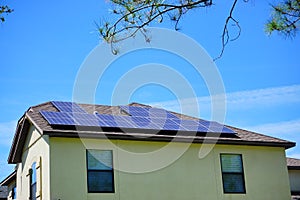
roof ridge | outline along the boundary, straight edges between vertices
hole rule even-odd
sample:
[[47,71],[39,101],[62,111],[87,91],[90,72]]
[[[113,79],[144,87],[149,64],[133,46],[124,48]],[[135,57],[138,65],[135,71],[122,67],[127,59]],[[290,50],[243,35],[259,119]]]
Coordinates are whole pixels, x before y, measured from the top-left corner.
[[[126,105],[131,106],[135,106],[135,104],[139,106],[148,107],[149,107],[153,108],[154,107],[149,105],[136,102],[132,102]],[[120,106],[120,105],[119,104],[119,106]]]

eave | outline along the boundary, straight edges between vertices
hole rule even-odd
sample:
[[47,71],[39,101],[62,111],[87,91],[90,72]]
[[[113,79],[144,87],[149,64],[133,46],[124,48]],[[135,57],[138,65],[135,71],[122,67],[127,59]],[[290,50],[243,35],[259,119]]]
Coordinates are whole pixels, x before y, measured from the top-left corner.
[[20,119],[17,124],[17,126],[16,130],[12,144],[9,155],[8,160],[8,164],[16,164],[21,162],[22,152],[23,146],[24,146],[28,131],[30,126],[30,122],[29,121],[26,117],[26,114],[24,114]]
[[216,137],[195,136],[175,135],[144,134],[142,130],[140,131],[143,133],[132,133],[126,134],[128,133],[112,132],[100,132],[78,131],[76,132],[67,130],[58,132],[56,131],[46,131],[42,132],[50,137],[81,138],[116,139],[124,140],[147,141],[151,141],[174,142],[188,142],[192,143],[211,144],[235,145],[259,146],[278,147],[282,147],[288,149],[293,147],[297,144],[294,142],[274,142],[258,141],[236,140],[228,140],[228,138]]

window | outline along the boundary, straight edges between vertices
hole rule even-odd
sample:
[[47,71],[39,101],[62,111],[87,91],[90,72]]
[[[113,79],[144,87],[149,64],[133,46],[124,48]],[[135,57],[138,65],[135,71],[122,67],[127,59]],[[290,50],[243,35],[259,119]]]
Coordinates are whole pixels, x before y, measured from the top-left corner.
[[32,200],[36,200],[36,165],[35,161],[32,165],[31,169],[29,170],[30,180],[30,195],[29,199]]
[[87,174],[88,192],[91,193],[113,193],[114,191],[114,181],[113,166],[113,162],[112,151],[110,150],[87,150]]
[[12,189],[12,195],[11,195],[13,200],[17,199],[16,196],[16,187],[15,185]]
[[236,154],[222,154],[220,155],[221,165],[222,175],[223,185],[223,189],[224,193],[246,193],[245,188],[244,176],[242,159],[242,155]]

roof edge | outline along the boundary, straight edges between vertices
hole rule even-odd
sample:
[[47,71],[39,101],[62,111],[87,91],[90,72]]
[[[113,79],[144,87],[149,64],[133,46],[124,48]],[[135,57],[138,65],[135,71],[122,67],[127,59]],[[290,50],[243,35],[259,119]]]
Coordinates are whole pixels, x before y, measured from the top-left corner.
[[8,159],[8,164],[16,164],[20,162],[21,162],[22,147],[24,146],[27,134],[25,133],[28,132],[30,125],[30,123],[26,116],[26,112],[20,119],[18,122],[17,128],[16,129],[14,138],[12,144],[9,154]]
[[300,166],[288,166],[288,170],[300,170]]
[[16,170],[14,171],[3,180],[0,182],[0,186],[8,186],[12,181],[16,179]]
[[[129,135],[128,134],[113,132],[104,132],[98,133],[85,131],[81,133],[66,131],[60,132],[48,130],[44,130],[43,134],[49,135],[49,137],[65,137],[80,138],[80,137],[87,138],[97,138],[118,139],[125,140],[148,141],[157,141],[168,142],[172,141],[177,142],[185,142],[214,144],[235,145],[261,146],[276,147],[283,147],[286,149],[293,147],[297,144],[293,142],[276,142],[256,141],[234,140],[224,140],[217,138],[207,137],[203,138],[191,136],[182,136],[180,137],[176,136],[176,138],[172,135],[153,135],[149,138],[149,134],[147,138],[140,136],[146,136],[141,133],[133,133]],[[138,137],[134,137],[135,134]]]

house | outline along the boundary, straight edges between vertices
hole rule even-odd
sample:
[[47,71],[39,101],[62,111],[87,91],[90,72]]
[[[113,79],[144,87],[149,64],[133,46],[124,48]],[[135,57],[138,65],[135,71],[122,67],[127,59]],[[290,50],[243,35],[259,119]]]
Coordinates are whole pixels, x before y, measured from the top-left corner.
[[0,183],[0,187],[2,190],[0,190],[1,191],[2,191],[2,195],[0,196],[0,200],[15,199],[16,199],[16,171],[15,171],[8,176],[2,181]]
[[292,198],[294,200],[299,200],[300,198],[300,159],[291,158],[287,158],[287,164],[289,177],[291,190]]
[[0,186],[0,200],[7,200],[8,193],[7,192],[7,187],[3,186]]
[[7,200],[8,192],[7,191],[7,187],[5,186],[0,186],[0,200]]
[[8,159],[8,163],[16,165],[16,195],[18,199],[73,200],[92,200],[96,199],[113,200],[149,200],[158,199],[187,200],[202,199],[217,200],[221,199],[290,200],[291,198],[285,150],[294,146],[294,142],[284,140],[222,124],[199,119],[176,113],[136,103],[125,106],[109,106],[71,103],[66,102],[53,101],[30,107],[20,119],[18,123]]

